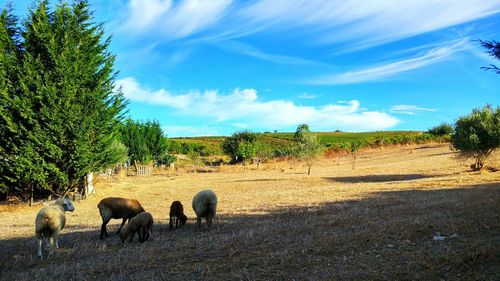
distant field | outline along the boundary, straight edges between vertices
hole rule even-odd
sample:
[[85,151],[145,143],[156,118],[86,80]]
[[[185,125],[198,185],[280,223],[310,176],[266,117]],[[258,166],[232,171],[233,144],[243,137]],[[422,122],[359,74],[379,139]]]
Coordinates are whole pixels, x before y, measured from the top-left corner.
[[[334,147],[347,146],[352,142],[356,141],[361,142],[363,147],[374,147],[397,144],[421,144],[438,139],[420,131],[376,131],[374,132],[362,132],[358,133],[346,132],[317,132],[320,141],[328,147]],[[194,137],[190,138],[174,138],[168,139],[180,148],[183,144],[193,147],[205,147],[213,154],[222,154],[221,146],[226,137]],[[281,133],[265,133],[261,134],[261,141],[266,142],[274,148],[286,147],[293,144],[294,133],[286,132]],[[438,141],[447,141],[446,137]]]
[[[352,171],[349,158],[325,159],[313,167],[311,176],[307,177],[306,167],[285,161],[262,165],[258,171],[253,165],[245,174],[240,166],[230,166],[220,172],[202,173],[173,173],[161,176],[130,177],[99,181],[96,186],[97,193],[86,200],[75,203],[75,212],[67,214],[67,225],[62,234],[54,259],[37,260],[34,236],[34,219],[40,207],[0,205],[0,280],[286,280],[500,280],[500,171],[500,153],[494,154],[487,164],[491,168],[481,172],[470,172],[468,162],[458,161],[447,144],[435,145],[392,147],[385,149],[367,149],[359,156],[356,169]],[[153,240],[141,244],[136,241],[123,248],[115,232],[119,224],[117,219],[108,225],[111,237],[103,242],[99,241],[100,219],[96,203],[108,196],[136,197],[154,217]],[[218,217],[212,230],[194,228],[195,217],[190,203],[196,191],[212,188],[219,197]],[[182,202],[189,220],[183,229],[168,232],[168,208],[174,199]]]

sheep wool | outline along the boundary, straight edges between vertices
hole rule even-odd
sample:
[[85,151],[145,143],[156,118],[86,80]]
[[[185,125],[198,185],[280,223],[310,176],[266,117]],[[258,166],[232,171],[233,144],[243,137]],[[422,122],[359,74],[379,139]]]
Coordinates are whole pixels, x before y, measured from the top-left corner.
[[197,225],[199,229],[201,226],[201,218],[205,218],[208,227],[211,229],[212,221],[216,214],[217,201],[217,197],[215,193],[211,190],[203,190],[194,195],[192,203],[192,207],[196,214],[197,218]]
[[152,229],[154,221],[151,213],[147,212],[142,212],[137,215],[129,220],[129,222],[126,227],[122,234],[119,235],[123,245],[125,241],[130,234],[130,238],[129,242],[131,242],[135,234],[138,233],[140,243],[141,242],[147,241],[151,236]]
[[38,213],[35,220],[35,235],[38,242],[38,247],[37,256],[41,258],[43,257],[42,252],[42,244],[44,238],[49,240],[50,248],[49,255],[50,257],[54,255],[54,247],[58,249],[58,241],[60,232],[64,227],[66,222],[65,211],[74,212],[74,207],[70,199],[66,197],[57,199],[53,205],[42,208]]

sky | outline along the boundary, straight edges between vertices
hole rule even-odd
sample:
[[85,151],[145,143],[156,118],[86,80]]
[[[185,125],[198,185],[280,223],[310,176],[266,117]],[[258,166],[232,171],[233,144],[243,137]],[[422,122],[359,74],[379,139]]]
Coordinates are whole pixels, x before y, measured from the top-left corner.
[[[106,33],[112,37],[110,51],[117,56],[115,67],[119,72],[116,83],[129,101],[127,116],[137,120],[158,120],[167,136],[178,137],[228,135],[240,130],[293,132],[299,124],[307,123],[313,131],[327,131],[426,130],[443,122],[452,123],[458,118],[485,104],[500,105],[500,76],[491,71],[484,71],[479,67],[500,62],[486,54],[476,39],[500,41],[500,0],[381,0],[377,1],[355,0],[187,0],[89,0],[96,22],[103,22]],[[24,19],[32,1],[15,0],[15,13]],[[0,0],[1,7],[5,6],[6,0]]]

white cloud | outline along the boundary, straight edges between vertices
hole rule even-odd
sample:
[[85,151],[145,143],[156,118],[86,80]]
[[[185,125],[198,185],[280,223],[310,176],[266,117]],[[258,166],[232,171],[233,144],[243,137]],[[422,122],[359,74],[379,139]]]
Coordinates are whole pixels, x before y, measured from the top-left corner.
[[346,84],[382,80],[394,76],[401,73],[424,67],[444,61],[451,58],[453,54],[466,48],[467,48],[466,39],[452,45],[432,49],[428,51],[423,55],[407,59],[400,60],[395,62],[391,62],[375,66],[371,66],[361,69],[339,73],[324,75],[306,81],[306,83],[322,85]]
[[130,15],[123,26],[122,31],[127,33],[131,32],[136,34],[144,32],[172,39],[183,38],[208,28],[218,21],[222,16],[224,12],[231,4],[232,0],[188,0],[182,1],[160,0],[131,0],[127,8]]
[[432,112],[437,111],[434,109],[421,107],[413,105],[395,105],[390,107],[389,112],[400,114],[415,115],[417,111],[418,112],[421,111]]
[[228,94],[221,94],[217,91],[213,90],[203,92],[195,91],[184,94],[174,94],[164,89],[156,90],[149,90],[139,85],[135,79],[129,77],[117,81],[117,85],[122,87],[123,94],[132,101],[165,106],[174,109],[176,113],[185,116],[196,117],[205,122],[216,122],[256,129],[280,129],[303,123],[307,123],[317,130],[327,130],[338,129],[354,131],[380,130],[389,128],[400,122],[397,118],[386,113],[377,111],[368,111],[361,109],[359,101],[353,100],[346,103],[327,104],[320,106],[301,106],[287,100],[276,100],[264,101],[259,98],[255,89],[236,89]]

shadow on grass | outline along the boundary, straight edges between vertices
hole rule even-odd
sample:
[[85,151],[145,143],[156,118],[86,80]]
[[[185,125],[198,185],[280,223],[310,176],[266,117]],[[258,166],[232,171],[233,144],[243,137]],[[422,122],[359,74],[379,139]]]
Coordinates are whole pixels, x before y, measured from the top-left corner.
[[408,181],[426,178],[430,178],[442,176],[443,175],[437,175],[415,174],[387,174],[385,175],[377,175],[357,176],[335,177],[325,177],[324,179],[330,180],[335,182],[352,183],[377,182],[385,182],[404,181]]
[[[153,240],[141,244],[136,241],[123,248],[119,239],[115,234],[103,242],[99,241],[99,225],[92,230],[64,229],[55,258],[39,261],[35,256],[35,244],[32,238],[14,238],[0,241],[0,256],[1,280],[71,279],[78,280],[295,280],[385,280],[434,280],[438,279],[457,280],[498,280],[499,268],[499,231],[500,187],[498,183],[452,189],[432,190],[415,190],[368,193],[362,199],[323,203],[310,206],[294,206],[265,210],[259,215],[240,214],[232,215],[219,215],[212,230],[195,230],[192,220],[183,228],[169,232],[167,224],[162,221],[154,226]],[[444,241],[433,241],[433,235],[445,236]],[[109,229],[110,233],[117,231],[115,226]],[[220,204],[224,203],[222,193]]]

